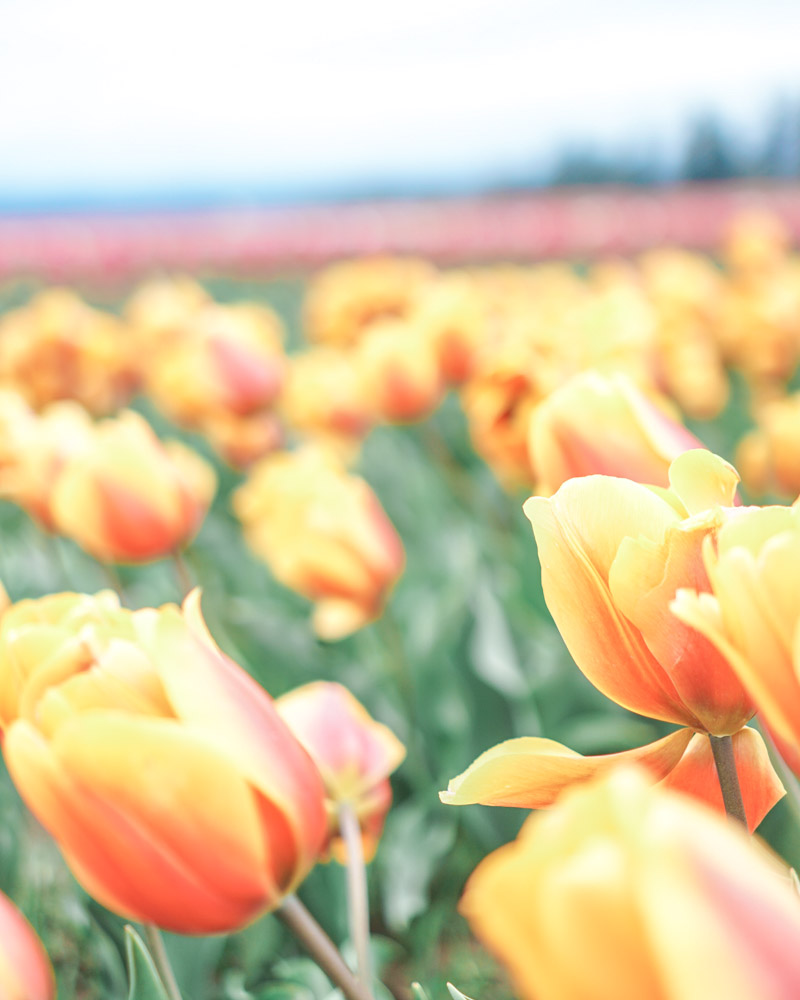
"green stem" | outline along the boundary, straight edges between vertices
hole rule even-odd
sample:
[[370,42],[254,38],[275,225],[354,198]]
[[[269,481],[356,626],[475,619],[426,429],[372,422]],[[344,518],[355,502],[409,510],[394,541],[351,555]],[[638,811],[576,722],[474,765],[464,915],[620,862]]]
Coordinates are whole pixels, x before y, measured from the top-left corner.
[[274,913],[294,935],[323,971],[342,992],[347,1000],[374,1000],[371,991],[356,978],[345,963],[337,948],[305,907],[296,896],[288,896]]
[[164,945],[163,938],[158,928],[154,924],[147,923],[143,925],[148,948],[170,999],[171,1000],[182,1000],[181,994]]
[[194,588],[195,584],[191,572],[181,551],[176,549],[172,553],[172,559],[176,572],[178,583],[184,597]]
[[709,738],[722,794],[723,801],[727,815],[747,827],[747,821],[736,766],[731,735],[716,737],[709,734]]
[[349,926],[351,940],[355,946],[358,978],[367,989],[371,988],[372,980],[368,893],[367,876],[360,825],[353,806],[348,802],[341,802],[338,809],[340,831],[345,845],[347,860],[346,864]]

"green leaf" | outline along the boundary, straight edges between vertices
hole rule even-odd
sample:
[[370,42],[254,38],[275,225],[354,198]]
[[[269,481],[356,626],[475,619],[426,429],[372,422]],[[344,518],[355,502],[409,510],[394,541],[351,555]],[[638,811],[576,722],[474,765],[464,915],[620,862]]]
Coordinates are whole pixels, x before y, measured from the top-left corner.
[[448,982],[446,985],[452,999],[453,1000],[472,1000],[456,988],[452,983]]
[[142,939],[132,926],[126,924],[125,931],[125,944],[128,968],[129,984],[128,1000],[170,1000],[164,987],[153,960]]
[[412,993],[414,1000],[429,1000],[427,994],[419,982],[412,982],[411,987]]

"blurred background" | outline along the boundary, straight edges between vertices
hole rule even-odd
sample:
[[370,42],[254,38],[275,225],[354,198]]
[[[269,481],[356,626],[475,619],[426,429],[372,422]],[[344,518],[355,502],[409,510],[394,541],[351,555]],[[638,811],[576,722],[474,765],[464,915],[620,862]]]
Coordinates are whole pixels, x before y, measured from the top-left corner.
[[783,0],[750,3],[701,0],[650,3],[529,0],[417,0],[379,6],[363,0],[228,3],[148,0],[122,8],[94,0],[1,0],[0,19],[0,274],[45,273],[50,277],[119,276],[160,266],[257,270],[314,264],[338,256],[383,250],[425,253],[444,260],[628,251],[667,241],[697,246],[716,244],[730,214],[754,202],[776,206],[793,229],[800,225],[800,210],[792,182],[800,171],[800,92],[796,56],[800,8]]

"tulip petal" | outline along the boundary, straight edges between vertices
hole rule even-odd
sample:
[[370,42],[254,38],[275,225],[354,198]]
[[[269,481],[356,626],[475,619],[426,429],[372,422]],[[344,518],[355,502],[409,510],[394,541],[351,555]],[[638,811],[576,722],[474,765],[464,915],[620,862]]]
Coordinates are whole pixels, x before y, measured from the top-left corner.
[[663,720],[702,728],[700,723],[681,701],[673,683],[647,647],[642,635],[616,608],[609,589],[609,573],[622,540],[627,536],[661,541],[668,528],[679,520],[677,512],[651,489],[625,480],[592,476],[566,482],[552,499],[530,498],[523,507],[534,528],[542,569],[542,584],[547,605],[578,667],[599,690],[629,710]]
[[683,453],[674,460],[669,471],[670,486],[682,501],[689,515],[695,514],[717,506],[728,507],[734,506],[739,477],[734,467],[719,456],[704,449],[694,449]]
[[641,633],[649,649],[669,676],[684,703],[690,706],[704,729],[717,735],[727,735],[738,731],[754,713],[752,701],[726,659],[707,638],[690,626],[676,619],[669,606],[679,587],[692,587],[699,591],[709,590],[708,576],[703,561],[703,542],[714,521],[696,517],[669,528],[662,544],[639,538],[624,538],[609,572],[609,586],[614,603]]
[[55,981],[49,959],[40,941],[23,915],[4,894],[0,894],[0,994],[4,1000],[49,1000],[55,996]]
[[649,849],[652,853],[649,862],[641,867],[638,883],[640,909],[660,970],[660,976],[666,996],[682,1000],[698,997],[723,997],[734,1000],[796,1000],[800,978],[800,949],[796,946],[800,929],[800,906],[785,867],[773,856],[730,824],[722,837],[712,823],[713,816],[695,811],[694,815],[662,802],[651,816]]
[[658,779],[662,779],[676,767],[693,736],[692,730],[683,728],[647,746],[617,753],[590,757],[585,757],[552,740],[539,738],[519,738],[506,741],[485,752],[463,773],[450,781],[447,790],[439,794],[445,804],[461,805],[477,803],[487,805],[542,808],[552,805],[565,788],[588,779],[603,771],[627,763],[644,765]]
[[215,746],[219,754],[229,760],[248,781],[278,807],[295,830],[297,843],[306,847],[305,863],[298,866],[307,870],[316,855],[325,835],[324,792],[319,771],[280,717],[269,695],[247,674],[220,651],[207,629],[200,613],[200,590],[195,590],[185,600],[183,618],[177,608],[162,608],[157,618],[143,617],[143,639],[163,681],[167,696],[184,724],[199,731],[206,742]]
[[[746,727],[732,736],[734,757],[749,829],[751,833],[786,792],[770,761],[766,747],[760,734],[756,730]],[[725,812],[720,786],[709,739],[706,734],[696,733],[691,741],[677,766],[662,780],[664,786],[692,796],[723,813]]]
[[260,822],[252,792],[233,769],[199,738],[171,721],[129,718],[120,713],[96,714],[65,725],[50,745],[24,720],[10,726],[3,749],[13,778],[40,821],[57,836],[66,858],[89,892],[116,911],[184,933],[210,933],[246,923],[273,899],[274,887],[266,880]]

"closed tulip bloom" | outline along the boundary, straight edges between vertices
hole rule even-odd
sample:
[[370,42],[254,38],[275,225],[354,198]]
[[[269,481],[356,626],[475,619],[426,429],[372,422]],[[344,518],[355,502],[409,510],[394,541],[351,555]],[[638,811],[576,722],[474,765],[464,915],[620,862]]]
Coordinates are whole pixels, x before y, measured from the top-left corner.
[[178,442],[161,442],[146,421],[137,413],[126,411],[116,418],[103,421],[94,427],[90,444],[65,462],[54,484],[50,506],[57,529],[77,542],[92,555],[103,561],[138,562],[161,558],[188,542],[198,530],[214,495],[217,480],[212,468],[198,455]]
[[437,356],[432,342],[411,322],[397,319],[386,319],[373,323],[365,332],[358,347],[357,362],[371,407],[378,417],[390,423],[417,421],[426,418],[439,404],[444,394]]
[[738,478],[734,469],[712,453],[698,450],[682,453],[670,466],[671,489],[659,491],[624,479],[596,476],[570,480],[550,499],[532,498],[524,505],[538,543],[545,600],[576,664],[597,688],[629,710],[719,736],[736,733],[754,713],[754,705],[723,655],[694,630],[677,622],[668,605],[680,587],[711,590],[701,551],[705,538],[714,538],[731,513]]
[[766,402],[758,413],[758,427],[742,438],[737,447],[736,457],[737,465],[742,474],[743,483],[752,494],[757,496],[772,493],[788,498],[795,498],[800,492],[800,393],[795,393]]
[[348,473],[332,452],[309,446],[294,453],[284,452],[267,457],[254,467],[247,482],[234,495],[234,508],[243,525],[247,540],[280,582],[315,602],[312,627],[324,639],[340,639],[379,617],[389,592],[402,571],[405,555],[398,535],[368,484],[359,477]]
[[53,970],[42,944],[33,929],[21,913],[5,895],[0,892],[0,996],[5,1000],[53,1000],[56,994]]
[[658,403],[645,396],[628,377],[620,374],[607,376],[596,372],[586,372],[575,376],[536,407],[531,418],[529,441],[531,462],[537,474],[540,493],[551,494],[568,479],[595,474],[624,477],[636,482],[668,487],[670,463],[682,452],[702,447],[701,442],[682,426],[665,401]]
[[724,655],[778,737],[800,753],[800,508],[797,503],[792,507],[747,508],[738,512],[703,549],[712,593],[697,592],[697,588],[679,592],[672,608],[679,619],[697,629]]
[[30,414],[27,418],[21,412],[14,422],[13,430],[5,439],[7,450],[0,472],[0,494],[22,507],[45,531],[57,532],[52,504],[55,484],[68,461],[90,447],[93,435],[93,423],[88,412],[77,403],[70,401],[52,403],[40,415]]
[[210,304],[196,311],[185,321],[181,335],[155,353],[148,376],[148,389],[158,406],[178,423],[194,426],[220,413],[245,416],[272,406],[284,381],[285,361],[282,345],[283,332],[280,320],[269,308],[253,304],[225,305]]
[[729,823],[683,796],[652,787],[635,771],[624,769],[564,797],[553,810],[530,818],[515,841],[487,857],[471,876],[459,907],[476,934],[508,969],[521,1000],[694,1000],[698,997],[724,997],[730,1000],[794,1000],[800,993],[800,903],[786,869],[766,849]]
[[174,606],[132,612],[121,608],[114,594],[60,594],[14,605],[3,617],[0,627],[0,720],[6,764],[25,802],[56,840],[77,879],[99,902],[120,915],[191,935],[235,930],[282,901],[314,864],[325,835],[324,790],[316,767],[279,717],[269,696],[215,645],[204,624],[195,590],[180,609]]
[[341,803],[352,807],[361,827],[364,853],[367,861],[374,855],[392,799],[389,776],[405,758],[405,748],[389,728],[375,721],[353,695],[342,685],[331,682],[314,682],[293,690],[275,701],[276,708],[293,733],[309,753],[321,773],[329,802],[329,822],[330,848],[337,859],[343,856],[337,811]]

